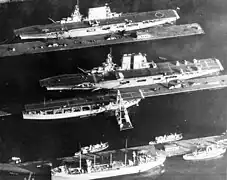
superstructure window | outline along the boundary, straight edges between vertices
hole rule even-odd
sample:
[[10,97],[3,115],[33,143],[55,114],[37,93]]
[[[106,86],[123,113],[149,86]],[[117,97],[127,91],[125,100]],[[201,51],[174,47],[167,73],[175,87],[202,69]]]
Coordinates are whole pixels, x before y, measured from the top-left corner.
[[130,83],[130,81],[121,81],[120,84],[125,84]]
[[80,107],[73,107],[72,110],[74,112],[79,112],[81,110]]
[[137,82],[145,82],[147,80],[145,79],[139,79],[141,80],[137,80]]
[[94,110],[98,110],[100,107],[98,104],[97,105],[93,105],[92,108]]
[[102,28],[102,30],[109,30],[111,28],[109,27],[106,27]]
[[87,32],[92,32],[96,31],[96,29],[87,29]]
[[83,106],[82,109],[83,111],[87,111],[90,110],[90,106]]
[[131,24],[127,25],[128,27],[137,26],[139,25],[137,24]]
[[175,78],[177,78],[177,76],[168,76],[170,77],[166,77],[166,79]]
[[47,112],[46,110],[46,114],[53,114],[53,111],[52,110],[48,110]]
[[152,80],[161,80],[161,78],[155,78]]

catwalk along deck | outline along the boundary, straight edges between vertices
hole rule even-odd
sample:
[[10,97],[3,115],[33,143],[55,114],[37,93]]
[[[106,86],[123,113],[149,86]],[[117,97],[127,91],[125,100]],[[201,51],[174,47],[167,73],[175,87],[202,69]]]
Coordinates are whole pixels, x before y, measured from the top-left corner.
[[42,41],[25,42],[21,43],[9,44],[0,45],[0,57],[13,56],[21,55],[25,54],[44,53],[46,52],[59,51],[77,49],[110,45],[128,43],[147,41],[165,39],[171,38],[188,36],[205,34],[204,31],[198,23],[194,23],[192,24],[161,26],[147,29],[142,31],[142,30],[136,32],[128,33],[111,34],[107,35],[93,36],[80,38],[66,39],[62,39]]

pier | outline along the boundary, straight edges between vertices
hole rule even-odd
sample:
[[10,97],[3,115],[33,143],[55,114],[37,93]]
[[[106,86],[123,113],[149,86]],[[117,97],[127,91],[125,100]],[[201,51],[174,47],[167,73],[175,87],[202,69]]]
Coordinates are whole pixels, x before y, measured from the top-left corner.
[[[189,153],[195,150],[196,149],[205,147],[211,145],[216,144],[221,140],[227,140],[227,136],[226,134],[222,134],[222,135],[209,136],[205,137],[181,140],[173,142],[166,143],[153,145],[144,145],[133,147],[128,147],[127,150],[130,158],[130,153],[131,155],[133,151],[145,151],[155,155],[157,153],[156,152],[164,154],[168,157],[170,157],[182,155]],[[95,155],[97,157],[95,158],[106,157],[110,156],[110,154],[114,154],[125,153],[127,149],[123,148],[123,149],[115,150],[109,150],[100,152],[93,154],[82,154],[81,157],[83,159],[93,159]],[[57,160],[64,161],[79,161],[79,157],[78,155],[76,156],[58,158]],[[219,143],[223,146],[227,147],[227,145]]]
[[126,32],[126,33],[113,34],[96,36],[85,37],[81,38],[63,39],[57,39],[42,41],[37,41],[20,43],[0,45],[0,57],[13,56],[21,55],[26,54],[43,53],[48,52],[68,50],[87,48],[92,47],[96,47],[110,45],[138,42],[156,40],[188,36],[205,34],[204,31],[200,25],[196,23],[191,24],[177,25],[159,26],[155,27],[130,33]]

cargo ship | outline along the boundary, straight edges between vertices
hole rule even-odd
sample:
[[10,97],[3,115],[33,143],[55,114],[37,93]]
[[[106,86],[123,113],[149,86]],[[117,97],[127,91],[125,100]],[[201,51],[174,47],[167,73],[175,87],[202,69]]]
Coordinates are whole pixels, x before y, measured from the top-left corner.
[[121,66],[118,66],[113,62],[111,53],[109,53],[105,63],[102,64],[102,66],[91,69],[93,70],[86,71],[82,70],[83,73],[75,74],[67,74],[51,77],[44,79],[40,80],[40,85],[48,90],[90,90],[94,91],[100,89],[119,89],[136,87],[156,84],[169,85],[169,83],[172,83],[199,77],[219,74],[224,69],[222,65],[219,60],[215,58],[201,59],[193,59],[193,61],[181,60],[183,61],[170,61],[164,60],[160,62],[153,62],[155,61],[148,62],[146,54],[139,53],[137,54],[124,54],[121,60]]
[[149,28],[155,26],[166,24],[175,24],[176,20],[180,18],[176,10],[169,9],[165,10],[152,11],[148,12],[125,13],[121,13],[111,12],[110,8],[107,4],[104,6],[92,8],[89,8],[88,13],[88,17],[83,17],[80,13],[78,3],[70,17],[64,18],[59,21],[53,21],[53,23],[45,25],[35,25],[14,30],[14,34],[22,39],[28,40],[31,39],[45,39],[78,38],[88,36],[103,35],[116,33],[120,32],[121,33],[128,31],[135,31],[141,29]]
[[[80,154],[79,163],[74,157],[74,161],[66,162],[63,161],[61,165],[56,167],[52,167],[52,180],[70,180],[74,179],[87,180],[95,179],[110,178],[126,175],[130,175],[140,173],[163,166],[166,159],[166,155],[156,153],[156,155],[149,153],[141,151],[133,151],[132,154],[133,157],[129,159],[127,155],[130,153],[125,152],[125,157],[123,161],[118,157],[113,158],[116,153],[107,153],[110,157],[103,158],[103,160],[99,160],[102,158],[96,158],[96,154],[89,154],[94,156],[88,156],[82,159],[82,157]],[[95,157],[92,160],[91,157]],[[108,161],[104,160],[108,158]]]
[[112,97],[106,98],[96,98],[98,99],[86,98],[88,99],[83,98],[79,99],[79,98],[59,100],[49,101],[41,103],[35,104],[29,104],[25,105],[25,109],[22,113],[23,115],[23,119],[48,121],[55,120],[65,119],[72,118],[82,118],[96,115],[101,113],[108,112],[115,112],[116,117],[119,127],[120,125],[120,130],[125,130],[133,128],[133,127],[128,114],[127,109],[128,108],[135,105],[138,105],[141,99],[137,98],[138,99],[124,100],[121,96],[120,91],[118,91],[115,97],[111,98]]

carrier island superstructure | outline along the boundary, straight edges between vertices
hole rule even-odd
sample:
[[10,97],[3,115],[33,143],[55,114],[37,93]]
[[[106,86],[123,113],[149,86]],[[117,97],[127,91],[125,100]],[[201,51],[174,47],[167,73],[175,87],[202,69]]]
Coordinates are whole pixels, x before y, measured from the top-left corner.
[[[132,124],[129,117],[127,109],[132,106],[137,105],[142,98],[153,96],[164,95],[170,93],[179,93],[181,88],[184,91],[192,91],[194,86],[196,90],[205,87],[212,87],[213,82],[212,78],[217,76],[223,69],[223,68],[219,60],[215,58],[201,59],[194,59],[192,62],[183,60],[181,61],[167,61],[156,63],[154,61],[148,62],[146,55],[141,53],[135,54],[124,54],[122,58],[122,66],[120,67],[113,63],[111,53],[109,53],[105,63],[101,66],[88,71],[81,70],[83,74],[67,75],[62,75],[41,80],[40,81],[41,86],[45,87],[49,90],[77,90],[89,92],[93,95],[83,99],[78,100],[79,98],[57,101],[43,102],[45,103],[26,105],[23,114],[23,119],[38,120],[52,120],[68,118],[90,116],[105,112],[115,112],[116,117],[121,130],[133,128]],[[92,94],[102,89],[107,90],[109,93],[98,95]],[[161,85],[162,87],[155,88],[156,85]],[[148,86],[147,90],[141,90]],[[227,84],[223,82],[219,82],[221,87],[221,83]],[[210,78],[212,82],[208,82]]]

